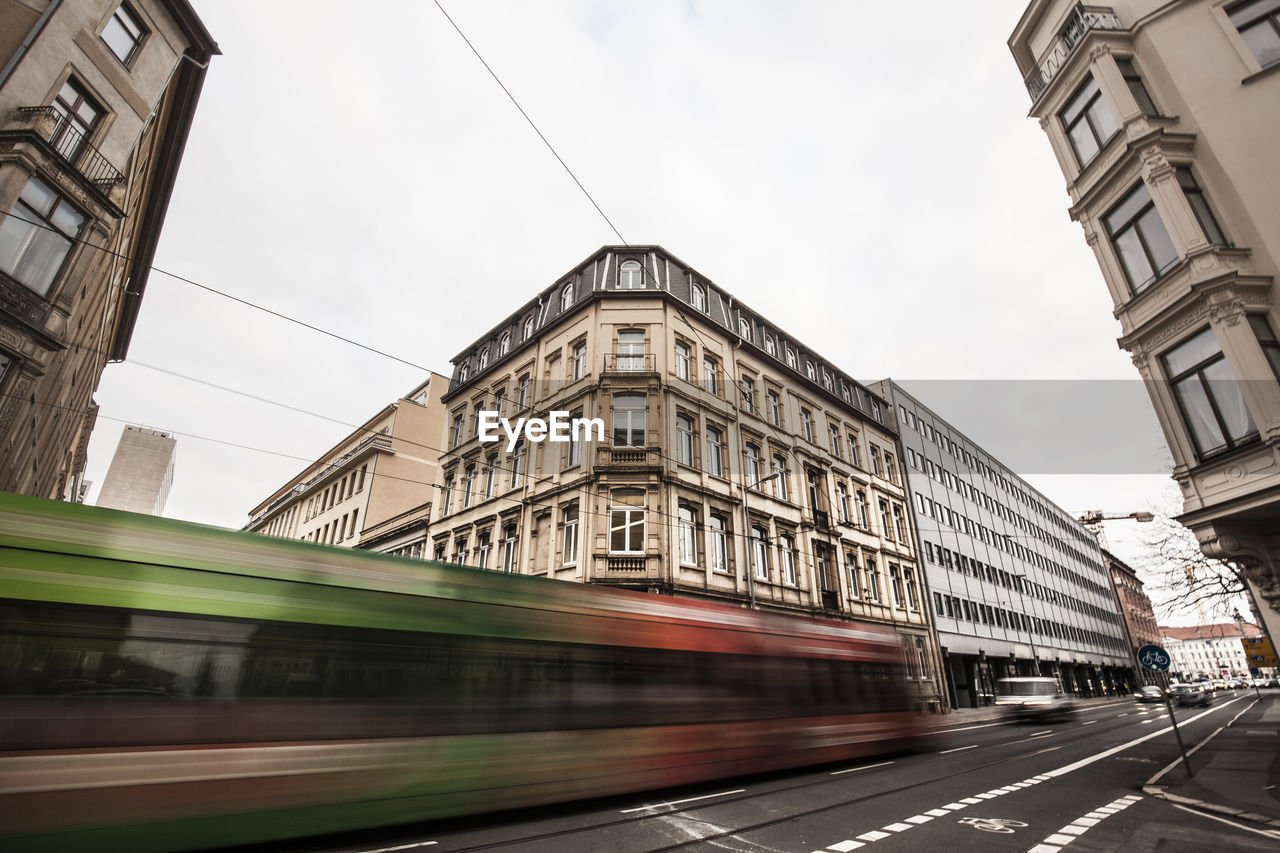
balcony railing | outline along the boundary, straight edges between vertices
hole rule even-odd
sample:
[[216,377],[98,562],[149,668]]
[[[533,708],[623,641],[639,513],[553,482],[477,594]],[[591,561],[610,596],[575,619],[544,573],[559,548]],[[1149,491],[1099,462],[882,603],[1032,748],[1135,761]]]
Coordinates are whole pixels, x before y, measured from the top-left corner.
[[624,354],[610,353],[605,355],[604,373],[630,373],[653,372],[655,369],[654,354]]
[[611,466],[628,468],[661,467],[661,460],[657,448],[619,447],[598,446],[597,451],[596,463],[597,467]]
[[1124,30],[1118,17],[1111,7],[1087,6],[1079,3],[1072,11],[1063,27],[1037,61],[1035,66],[1024,81],[1034,105],[1073,54],[1076,48],[1092,30]]
[[647,557],[642,555],[638,556],[618,556],[610,555],[607,560],[607,567],[609,571],[632,572],[644,572],[647,567]]
[[814,525],[818,530],[825,531],[831,529],[830,521],[830,517],[827,511],[814,509],[813,511]]
[[15,110],[18,115],[31,123],[34,130],[41,138],[50,143],[62,158],[84,177],[104,192],[124,180],[123,175],[92,145],[85,140],[83,133],[69,124],[65,117],[51,106],[36,107],[22,107]]

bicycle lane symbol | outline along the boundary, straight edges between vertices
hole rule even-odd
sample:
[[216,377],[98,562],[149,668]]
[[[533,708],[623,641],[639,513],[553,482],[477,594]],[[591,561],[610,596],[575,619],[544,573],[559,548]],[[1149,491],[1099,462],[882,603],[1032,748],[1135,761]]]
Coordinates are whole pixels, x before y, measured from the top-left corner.
[[1143,655],[1140,662],[1144,667],[1151,668],[1163,668],[1169,664],[1169,656],[1153,650],[1149,650]]
[[1027,827],[1027,823],[1015,820],[999,818],[970,817],[961,819],[957,823],[966,824],[980,830],[990,832],[1010,834],[1014,833],[1016,828]]

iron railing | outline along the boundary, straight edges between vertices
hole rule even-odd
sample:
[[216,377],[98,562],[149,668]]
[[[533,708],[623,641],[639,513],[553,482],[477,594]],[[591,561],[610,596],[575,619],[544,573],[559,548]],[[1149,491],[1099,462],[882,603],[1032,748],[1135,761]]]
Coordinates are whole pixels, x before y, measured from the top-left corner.
[[79,173],[103,192],[124,181],[123,175],[92,145],[85,138],[83,133],[71,125],[67,118],[51,106],[17,108],[17,113],[30,119],[37,134],[52,145],[57,153]]
[[1120,30],[1124,29],[1117,14],[1110,7],[1088,6],[1077,4],[1061,29],[1037,61],[1034,67],[1023,81],[1034,104],[1039,101],[1044,92],[1073,54],[1077,47],[1091,30]]
[[605,355],[604,372],[611,373],[653,372],[655,369],[654,354],[624,354],[610,353]]

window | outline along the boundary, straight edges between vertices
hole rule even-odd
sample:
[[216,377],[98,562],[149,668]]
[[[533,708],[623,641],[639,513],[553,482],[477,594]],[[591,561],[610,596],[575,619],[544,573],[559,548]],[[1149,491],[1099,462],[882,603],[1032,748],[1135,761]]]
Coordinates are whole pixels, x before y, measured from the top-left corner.
[[487,532],[479,534],[476,552],[476,566],[480,568],[487,568],[488,559],[490,548],[490,534]]
[[872,472],[877,476],[882,476],[883,474],[879,449],[874,445],[870,445],[869,452],[872,465]]
[[1209,242],[1215,245],[1226,245],[1227,241],[1217,223],[1208,205],[1203,192],[1196,182],[1191,170],[1187,167],[1177,167],[1176,172],[1180,186],[1204,233]]
[[801,408],[800,412],[801,416],[802,432],[804,438],[809,442],[813,442],[814,438],[813,427],[813,417],[811,411],[806,408]]
[[1266,68],[1280,61],[1280,0],[1253,0],[1236,6],[1229,11],[1229,18],[1261,66]]
[[464,468],[464,487],[462,499],[462,505],[464,509],[471,505],[474,494],[476,467],[473,463]]
[[894,605],[901,608],[904,602],[902,580],[900,576],[900,568],[896,565],[890,563],[889,570],[893,600]]
[[645,549],[645,494],[643,490],[635,489],[616,489],[611,493],[610,528],[610,552],[615,553],[643,553]]
[[644,394],[618,394],[613,397],[613,447],[646,447],[646,399]]
[[506,388],[501,388],[495,391],[494,398],[494,410],[500,418],[505,416],[506,392]]
[[469,379],[470,369],[470,365],[469,361],[464,361],[460,366],[458,370],[458,381],[464,383]]
[[783,583],[790,586],[796,586],[798,582],[796,571],[795,549],[793,537],[784,534],[779,536],[779,554]]
[[43,297],[48,293],[83,226],[84,216],[38,178],[31,177],[11,211],[0,226],[0,268],[27,287]]
[[485,488],[484,492],[485,498],[490,498],[494,497],[496,489],[497,471],[497,454],[487,456],[485,474]]
[[718,395],[718,365],[715,359],[710,356],[704,356],[703,374],[704,384],[708,392],[714,395]]
[[776,357],[777,350],[776,349],[776,344],[773,338],[767,335],[764,338],[764,343],[765,349],[768,355]]
[[851,522],[850,497],[848,488],[842,481],[836,484],[837,494],[837,507],[839,522],[847,524]]
[[1178,257],[1145,183],[1141,182],[1103,218],[1113,246],[1118,255],[1130,284],[1136,295],[1177,262]]
[[768,419],[774,426],[781,426],[781,405],[779,393],[773,390],[768,390],[767,396]]
[[776,485],[774,493],[778,500],[785,501],[789,501],[789,494],[786,470],[786,457],[780,454],[774,454],[772,462],[772,473],[778,474],[774,479]]
[[468,541],[467,537],[461,537],[455,540],[453,563],[458,564],[463,564],[466,562]]
[[529,340],[533,335],[535,319],[533,315],[529,315],[524,321],[523,326],[523,340]]
[[678,511],[678,530],[680,562],[685,565],[697,565],[696,524],[696,515],[693,509],[682,505]]
[[482,370],[487,367],[489,359],[489,347],[484,347],[479,351],[478,364],[478,369]]
[[806,362],[806,372],[810,381],[816,381],[816,370],[815,365],[812,361]]
[[[1280,379],[1280,344],[1266,317],[1262,315],[1249,315],[1249,322],[1261,347],[1278,379]],[[3,374],[3,369],[0,365],[0,379]]]
[[504,356],[509,352],[510,346],[511,336],[509,332],[504,332],[499,339],[499,346],[498,357]]
[[516,563],[518,544],[515,524],[508,524],[503,529],[503,542],[502,571],[513,574],[516,570]]
[[847,437],[849,452],[849,458],[853,465],[861,468],[861,462],[857,434],[854,432],[850,432]]
[[871,600],[877,602],[881,602],[881,591],[880,576],[876,561],[870,557],[865,560],[868,584],[867,589],[867,597]]
[[105,111],[81,88],[77,82],[69,78],[60,89],[51,106],[59,119],[49,140],[61,156],[74,163],[82,148],[89,140]]
[[692,290],[692,304],[695,309],[706,312],[707,308],[707,304],[705,291],[700,285],[693,285]]
[[[582,442],[583,435],[576,429],[569,430],[569,438],[566,449],[566,467],[572,467],[577,465],[581,462]],[[571,414],[571,418],[578,418],[582,417],[582,411],[576,411]]]
[[767,555],[767,532],[761,526],[752,526],[751,531],[751,546],[752,568],[756,579],[765,581],[769,580],[769,571]]
[[744,338],[750,339],[752,337],[751,332],[751,326],[749,320],[740,316],[739,319],[739,335]]
[[522,411],[529,406],[530,376],[526,374],[520,377],[518,381],[518,387],[516,411]]
[[677,440],[677,461],[682,465],[694,466],[694,450],[695,444],[694,423],[692,418],[683,414],[677,414],[676,418]]
[[884,454],[885,478],[892,483],[896,483],[896,478],[894,462],[890,451],[886,450]]
[[562,564],[567,566],[577,564],[578,552],[579,511],[576,503],[562,509],[563,533],[562,547],[563,545]]
[[829,444],[831,453],[838,458],[842,458],[841,449],[841,439],[839,425],[829,424]]
[[630,289],[644,289],[642,269],[640,264],[633,260],[622,262],[620,269],[618,288],[623,290]]
[[146,32],[131,9],[122,3],[108,22],[101,36],[113,54],[123,63],[127,65],[133,57]]
[[855,494],[855,499],[858,515],[858,525],[869,530],[869,507],[867,497],[865,491],[858,489]]
[[1081,167],[1088,164],[1119,129],[1092,75],[1070,100],[1059,115]]
[[907,540],[904,515],[902,505],[895,504],[892,508],[897,541],[906,545]]
[[706,451],[705,470],[713,476],[724,476],[722,451],[723,433],[719,428],[708,426],[706,430]]
[[686,343],[678,340],[675,344],[675,372],[678,378],[688,381],[690,380],[691,352],[691,347]]
[[465,419],[465,409],[454,413],[451,429],[451,446],[455,447],[461,443],[463,439],[463,430]]
[[618,371],[644,371],[646,347],[644,330],[623,330],[618,333],[617,352]]
[[745,471],[745,477],[748,488],[759,488],[761,484],[762,474],[760,451],[759,446],[747,443],[744,451]]
[[790,346],[785,346],[785,357],[787,365],[793,369],[796,369],[797,365],[797,360],[795,352]]
[[850,594],[852,598],[859,598],[862,596],[857,555],[853,550],[846,553],[846,559],[848,570]]
[[574,300],[574,292],[572,284],[566,284],[563,288],[561,293],[560,308],[562,313],[572,307]]
[[1246,440],[1256,437],[1257,429],[1211,328],[1205,329],[1162,357],[1169,383],[1178,401],[1184,420],[1201,455],[1205,456],[1231,449]]
[[728,571],[727,554],[726,521],[722,516],[713,514],[709,516],[708,525],[709,549],[713,571],[724,573]]
[[756,391],[754,378],[747,376],[742,376],[740,380],[741,398],[741,404],[744,409],[750,412],[756,412],[755,399]]
[[585,376],[586,354],[587,350],[585,342],[580,342],[574,345],[572,352],[572,371],[571,375],[573,381],[579,380]]
[[1116,63],[1142,113],[1148,116],[1157,116],[1159,112],[1144,85],[1141,78],[1130,59],[1117,59]]
[[445,477],[442,490],[441,509],[441,516],[449,514],[452,495],[455,483],[455,477],[452,472]]
[[513,451],[511,469],[511,488],[518,488],[521,484],[524,470],[525,458],[525,446],[522,441],[517,443]]

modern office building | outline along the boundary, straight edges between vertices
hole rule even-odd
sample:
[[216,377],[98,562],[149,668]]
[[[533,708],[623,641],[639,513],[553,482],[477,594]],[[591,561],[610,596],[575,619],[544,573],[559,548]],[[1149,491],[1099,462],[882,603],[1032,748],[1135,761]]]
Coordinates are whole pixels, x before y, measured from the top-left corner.
[[1119,0],[1110,6],[1086,6],[1064,0],[1033,0],[1008,41],[1031,100],[1031,115],[1041,123],[1066,180],[1071,218],[1079,223],[1100,267],[1120,324],[1119,345],[1129,352],[1147,388],[1173,457],[1184,506],[1180,521],[1193,530],[1206,554],[1242,566],[1273,636],[1280,632],[1280,315],[1277,309],[1277,276],[1280,253],[1280,160],[1273,153],[1280,128],[1280,4],[1275,0]]
[[128,425],[123,430],[96,503],[97,506],[162,516],[174,478],[176,440],[167,433],[136,426]]
[[92,397],[106,363],[125,359],[208,63],[219,50],[187,1],[181,0],[28,0],[0,5],[0,489],[49,498],[76,499],[86,461],[88,439],[98,414]]
[[434,374],[403,398],[387,405],[251,511],[248,531],[327,544],[354,547],[367,545],[366,538],[377,539],[381,550],[417,557],[425,557],[425,527],[417,523],[429,510],[444,434],[444,408],[441,401],[448,388],[448,378]]
[[1102,553],[1112,584],[1129,642],[1129,647],[1134,653],[1143,646],[1150,644],[1159,645],[1162,637],[1150,598],[1144,592],[1144,584],[1132,568],[1104,548]]
[[[658,246],[607,246],[592,254],[499,321],[457,356],[451,388],[443,400],[448,410],[448,453],[442,457],[440,488],[430,526],[433,557],[491,569],[725,602],[811,617],[868,620],[896,627],[910,651],[909,668],[921,707],[940,708],[939,663],[925,600],[891,413],[880,397],[679,259]],[[598,418],[603,431],[559,442],[540,430],[487,443],[479,436],[483,411],[509,418]]]
[[1241,639],[1261,636],[1261,631],[1253,624],[1222,623],[1189,627],[1160,627],[1161,645],[1169,651],[1173,661],[1171,671],[1184,681],[1203,678],[1249,677],[1250,669]]
[[905,461],[904,474],[919,533],[925,576],[946,671],[946,686],[954,707],[975,707],[986,703],[1000,677],[1038,674],[1058,677],[1066,691],[1087,695],[1123,693],[1136,683],[1125,631],[1095,535],[894,381],[884,380],[871,387],[893,405]]

